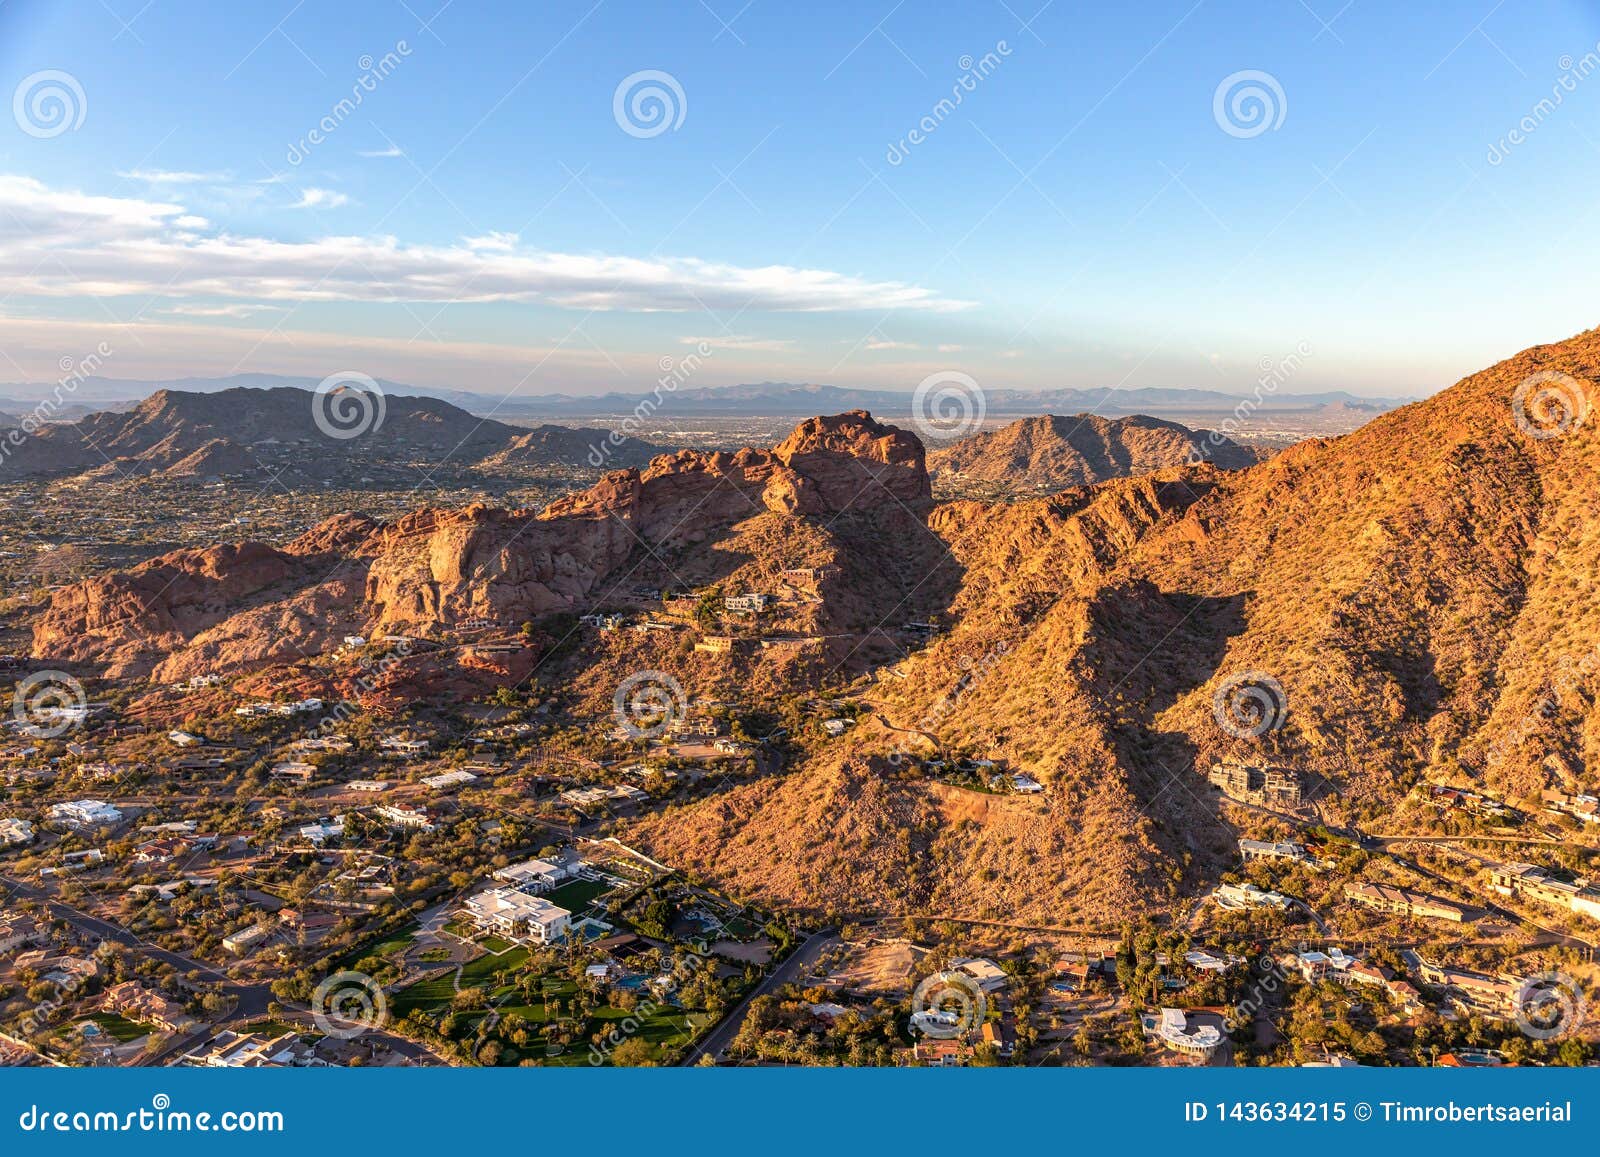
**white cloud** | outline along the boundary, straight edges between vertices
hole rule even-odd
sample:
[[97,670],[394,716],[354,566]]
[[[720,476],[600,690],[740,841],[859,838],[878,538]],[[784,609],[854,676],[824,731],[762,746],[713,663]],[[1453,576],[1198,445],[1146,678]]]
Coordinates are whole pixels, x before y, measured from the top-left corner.
[[241,303],[218,306],[206,306],[190,304],[180,304],[162,312],[181,316],[200,317],[248,318],[262,312],[282,312],[285,307],[260,303]]
[[792,350],[795,343],[790,339],[771,339],[740,335],[725,335],[718,337],[687,337],[680,339],[681,344],[695,346],[703,345],[716,349],[769,352],[782,352]]
[[509,252],[515,249],[520,239],[518,233],[493,231],[486,235],[464,238],[463,243],[470,249],[476,251],[488,251]]
[[308,187],[302,191],[300,201],[292,207],[297,208],[337,208],[349,204],[349,198],[345,193],[314,187]]
[[396,158],[405,156],[405,152],[396,145],[392,144],[383,149],[358,151],[358,155],[365,158]]
[[960,344],[951,344],[947,343],[937,345],[937,351],[942,353],[959,352],[963,351],[966,347]]
[[875,336],[868,339],[865,343],[865,349],[873,351],[907,350],[920,348],[915,344],[890,340],[882,337]]
[[116,174],[121,178],[159,185],[178,185],[227,182],[232,179],[229,174],[218,172],[203,172],[176,170],[135,169],[128,171],[120,171]]
[[932,290],[894,281],[872,281],[831,271],[780,266],[740,266],[689,257],[653,258],[549,252],[521,247],[484,249],[464,243],[449,245],[408,244],[393,236],[336,236],[290,241],[202,229],[180,204],[54,190],[29,177],[0,175],[0,294],[79,298],[143,295],[171,299],[202,297],[257,301],[468,302],[512,301],[539,302],[576,309],[692,312],[721,309],[796,312],[902,309],[924,311],[958,311],[969,303],[942,298]]

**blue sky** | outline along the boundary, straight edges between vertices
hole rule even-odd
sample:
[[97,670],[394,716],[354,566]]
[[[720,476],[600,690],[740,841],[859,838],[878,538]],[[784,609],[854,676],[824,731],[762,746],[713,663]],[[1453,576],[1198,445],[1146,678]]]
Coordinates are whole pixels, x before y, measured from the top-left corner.
[[[639,390],[704,340],[697,385],[772,379],[909,389],[932,371],[957,370],[995,387],[1198,385],[1247,393],[1264,363],[1309,349],[1290,389],[1423,394],[1526,346],[1594,325],[1600,113],[1600,7],[1577,3],[1186,2],[1099,6],[1025,0],[950,2],[483,3],[395,0],[217,5],[164,0],[10,1],[0,6],[0,91],[14,100],[0,133],[0,380],[43,380],[104,341],[109,376],[147,378],[249,371],[323,375],[348,369],[418,384],[521,393]],[[672,124],[618,122],[614,97],[627,76],[667,73]],[[1216,111],[1219,85],[1243,71],[1270,105],[1266,125]],[[66,106],[27,99],[53,86]]]

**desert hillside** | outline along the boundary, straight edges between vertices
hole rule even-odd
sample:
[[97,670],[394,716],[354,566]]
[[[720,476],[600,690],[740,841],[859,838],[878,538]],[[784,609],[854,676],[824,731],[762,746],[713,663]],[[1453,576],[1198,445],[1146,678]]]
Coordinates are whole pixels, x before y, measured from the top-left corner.
[[[904,893],[887,873],[862,890],[830,869],[846,849],[813,846],[818,800],[870,798],[846,773],[907,797],[900,802],[969,853],[960,875],[972,911],[1070,919],[1136,900],[1154,904],[1186,874],[1208,879],[1237,859],[1204,777],[1213,759],[1287,764],[1324,792],[1319,806],[1330,820],[1373,825],[1419,777],[1535,800],[1545,785],[1591,791],[1600,757],[1600,605],[1593,596],[1600,579],[1600,438],[1593,419],[1561,429],[1559,401],[1592,398],[1600,370],[1600,336],[1589,332],[1561,344],[1531,349],[1341,439],[1308,442],[1250,470],[1176,469],[1014,505],[944,504],[930,519],[960,577],[941,617],[950,629],[871,688],[875,712],[897,726],[932,730],[942,750],[1005,761],[1046,783],[1052,855],[1006,831],[1010,815],[944,819],[922,785],[895,788],[878,760],[904,737],[852,733],[850,757],[832,753],[797,776],[649,822],[642,835],[655,847],[764,892],[848,910],[861,897]],[[929,904],[953,865],[918,826],[925,890],[910,899]],[[984,834],[991,825],[1007,854],[986,855]]]
[[[833,912],[923,911],[1068,924],[1167,906],[1237,862],[1233,837],[1204,781],[1211,761],[1275,762],[1299,770],[1328,822],[1372,825],[1421,777],[1528,798],[1550,785],[1589,790],[1600,756],[1597,686],[1600,437],[1592,420],[1561,428],[1550,398],[1584,396],[1600,376],[1600,336],[1532,349],[1339,439],[1309,441],[1245,470],[1181,464],[1025,501],[933,503],[922,444],[861,411],[805,421],[773,449],[663,455],[537,511],[423,509],[389,523],[339,518],[281,549],[247,543],[176,553],[58,590],[32,629],[35,657],[167,681],[214,670],[301,669],[349,633],[435,634],[471,623],[534,624],[522,664],[578,718],[605,719],[618,682],[640,670],[670,674],[692,699],[733,700],[780,713],[821,694],[844,697],[859,723],[830,743],[801,742],[780,771],[640,821],[629,835],[667,860],[774,903]],[[661,631],[598,632],[579,647],[551,646],[560,617],[618,608],[661,617],[663,591],[691,595]],[[930,755],[992,760],[1043,784],[1041,795],[993,796],[944,783],[921,764]],[[751,590],[775,597],[771,610],[735,625],[725,648],[704,649],[704,603]],[[925,647],[907,644],[913,622],[936,624]]]
[[1109,419],[1091,413],[1070,416],[1044,415],[1022,419],[998,430],[975,435],[929,453],[929,469],[936,481],[943,479],[1004,483],[1019,491],[1051,491],[1091,484],[1205,460],[1225,469],[1242,468],[1257,463],[1259,454],[1223,436],[1142,415]]

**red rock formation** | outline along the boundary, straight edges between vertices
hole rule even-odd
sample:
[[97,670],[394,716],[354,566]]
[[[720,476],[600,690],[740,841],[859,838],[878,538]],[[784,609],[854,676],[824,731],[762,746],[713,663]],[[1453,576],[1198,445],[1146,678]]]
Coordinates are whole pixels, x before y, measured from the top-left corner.
[[915,437],[856,412],[805,421],[775,449],[706,454],[689,451],[658,457],[646,468],[609,472],[598,484],[536,513],[474,505],[461,510],[422,509],[382,527],[350,514],[331,519],[281,549],[250,543],[170,554],[133,569],[62,589],[33,627],[35,656],[107,664],[110,675],[156,673],[163,679],[223,666],[288,659],[325,650],[347,632],[414,631],[475,616],[518,622],[577,608],[637,552],[699,544],[758,514],[829,516],[884,507],[925,510],[930,494],[922,447]]

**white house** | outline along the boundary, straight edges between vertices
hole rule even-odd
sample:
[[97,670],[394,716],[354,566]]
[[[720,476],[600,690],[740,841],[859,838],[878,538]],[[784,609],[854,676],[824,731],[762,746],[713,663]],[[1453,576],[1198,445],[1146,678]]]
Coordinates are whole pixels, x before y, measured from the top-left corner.
[[79,827],[121,823],[123,816],[121,811],[102,800],[82,799],[52,805],[49,812],[51,820],[73,827]]
[[414,755],[426,752],[429,745],[426,739],[410,739],[400,736],[390,735],[380,738],[380,746],[386,751],[399,755]]
[[465,901],[464,910],[482,930],[513,940],[527,940],[543,943],[552,943],[564,937],[570,928],[571,912],[539,897],[511,889],[495,888],[474,895]]
[[964,958],[951,962],[952,970],[961,972],[971,979],[985,992],[994,992],[1007,986],[1008,978],[1004,972],[994,961],[984,958]]
[[429,832],[435,828],[425,808],[409,808],[398,805],[380,805],[374,809],[375,814],[391,827],[410,828]]
[[222,939],[222,947],[231,954],[239,955],[265,940],[273,932],[273,926],[269,923],[262,923],[231,934]]
[[1284,909],[1290,907],[1293,902],[1287,897],[1274,891],[1266,891],[1251,883],[1246,883],[1238,885],[1223,883],[1213,893],[1221,907],[1232,910],[1238,910],[1263,906]]
[[32,822],[19,818],[5,818],[0,820],[0,846],[22,845],[30,843],[34,837],[34,828]]
[[506,883],[509,887],[532,893],[547,891],[576,874],[575,869],[564,864],[540,859],[530,859],[495,871],[492,877]]
[[332,819],[302,826],[297,830],[300,837],[320,848],[327,840],[341,838],[345,832],[345,817],[341,815]]
[[1214,1025],[1193,1020],[1192,1013],[1176,1008],[1162,1008],[1158,1018],[1146,1014],[1143,1022],[1146,1032],[1157,1037],[1168,1049],[1199,1059],[1208,1059],[1222,1043],[1221,1030]]

